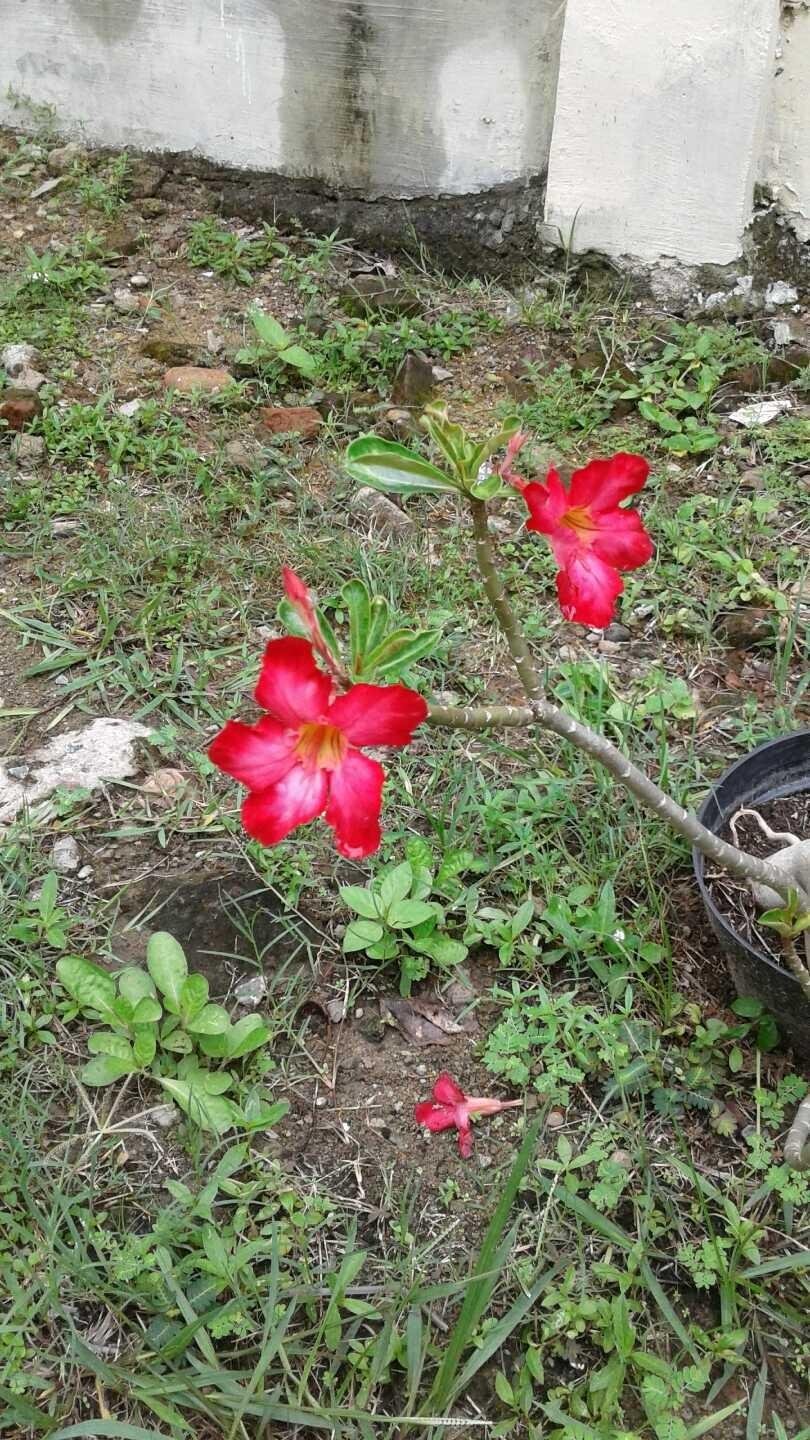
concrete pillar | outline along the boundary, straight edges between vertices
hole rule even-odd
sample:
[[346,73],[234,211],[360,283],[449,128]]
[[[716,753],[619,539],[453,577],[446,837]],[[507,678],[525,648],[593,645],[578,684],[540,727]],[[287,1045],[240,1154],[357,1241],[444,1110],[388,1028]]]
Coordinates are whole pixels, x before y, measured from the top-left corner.
[[688,263],[728,263],[737,258],[748,219],[764,133],[778,25],[779,0],[567,0],[546,203],[547,228],[561,230],[567,241],[573,226],[573,247],[652,261],[667,255]]
[[760,176],[789,218],[800,240],[810,242],[810,8],[805,0],[784,5],[780,38],[775,60],[770,110]]

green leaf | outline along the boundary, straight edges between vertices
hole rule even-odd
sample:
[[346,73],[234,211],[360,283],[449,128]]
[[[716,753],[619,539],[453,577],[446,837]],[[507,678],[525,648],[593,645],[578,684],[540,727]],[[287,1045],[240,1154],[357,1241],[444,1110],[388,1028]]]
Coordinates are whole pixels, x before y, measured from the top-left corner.
[[286,332],[277,320],[256,307],[250,309],[250,319],[258,336],[262,343],[277,351],[282,350],[287,347],[288,339]]
[[188,972],[186,959],[182,948],[177,940],[167,932],[157,932],[150,937],[147,948],[147,968],[158,989],[164,997],[167,1010],[176,1015],[180,1014],[181,1006],[181,991]]
[[339,894],[344,903],[358,915],[367,919],[377,919],[379,915],[379,910],[374,894],[369,888],[357,885],[339,887]]
[[437,920],[440,908],[434,904],[420,900],[405,899],[394,902],[389,908],[387,914],[387,922],[395,929],[405,928],[410,929],[429,920]]
[[140,1068],[145,1068],[152,1064],[156,1054],[157,1036],[155,1028],[150,1025],[140,1025],[135,1027],[133,1043],[133,1057]]
[[343,585],[340,593],[342,603],[348,611],[351,654],[353,667],[357,667],[365,652],[371,620],[371,600],[368,589],[361,579],[354,577]]
[[391,634],[372,652],[366,656],[364,664],[364,674],[380,677],[388,677],[398,674],[433,652],[441,640],[443,632],[439,629],[416,631],[402,629]]
[[409,862],[403,861],[375,882],[374,887],[378,897],[380,908],[385,914],[391,905],[402,900],[409,894],[413,879],[413,873]]
[[88,1049],[92,1055],[109,1055],[123,1060],[129,1063],[133,1061],[133,1052],[129,1041],[119,1033],[108,1031],[100,1031],[88,1037]]
[[212,1058],[238,1059],[263,1045],[269,1039],[270,1031],[264,1021],[258,1015],[250,1015],[240,1019],[234,1026],[229,1023],[226,1029],[204,1034],[200,1042],[200,1047],[206,1055]]
[[204,1008],[208,1002],[209,986],[206,977],[198,972],[187,976],[180,987],[179,996],[179,1013],[182,1022],[187,1028],[191,1028],[190,1023]]
[[40,918],[46,921],[52,917],[56,907],[58,891],[58,882],[56,873],[51,870],[45,877],[41,885],[38,901],[38,911]]
[[237,1125],[239,1117],[238,1109],[228,1098],[209,1094],[201,1085],[184,1080],[164,1078],[160,1077],[158,1082],[172,1097],[183,1112],[202,1129],[220,1136]]
[[387,493],[404,494],[454,492],[460,487],[445,473],[399,443],[380,439],[372,434],[353,440],[346,451],[346,468],[351,477],[359,482]]
[[66,956],[57,961],[56,972],[59,980],[71,996],[83,1009],[95,1012],[108,1022],[115,1023],[116,1017],[114,1006],[116,997],[115,981],[102,967],[79,956]]
[[389,622],[390,608],[385,598],[380,595],[374,595],[370,602],[370,617],[365,647],[366,653],[372,653],[381,643],[387,632]]
[[432,959],[439,965],[443,967],[452,968],[462,963],[468,954],[468,947],[461,942],[441,934],[437,934],[417,939],[405,937],[409,945],[419,953]]
[[127,967],[118,972],[115,978],[117,982],[119,995],[128,1001],[135,1011],[140,1000],[146,997],[156,997],[156,990],[153,980],[145,970],[139,967]]
[[495,1389],[498,1396],[502,1402],[510,1406],[514,1406],[514,1392],[511,1384],[505,1375],[501,1372],[496,1372],[494,1379]]
[[290,1106],[287,1101],[280,1101],[273,1103],[267,1103],[260,1094],[254,1092],[244,1103],[242,1109],[242,1117],[245,1128],[250,1131],[266,1130],[271,1128],[289,1112]]
[[229,1030],[230,1022],[228,1012],[221,1006],[214,1004],[207,1004],[192,1020],[187,1022],[185,1027],[189,1033],[196,1035],[201,1034],[208,1035],[223,1034]]
[[133,1008],[132,1023],[139,1026],[155,1023],[161,1019],[163,1011],[157,999],[149,995],[144,995]]
[[285,365],[293,367],[306,376],[311,377],[317,372],[318,364],[316,357],[299,345],[294,344],[282,350],[279,354],[279,358]]
[[134,1060],[127,1060],[121,1057],[107,1054],[99,1054],[85,1066],[81,1072],[81,1080],[86,1086],[97,1087],[105,1086],[114,1082],[129,1074],[135,1073],[138,1068]]
[[359,919],[350,923],[343,938],[342,952],[347,954],[365,950],[368,945],[374,944],[380,940],[384,933],[384,926],[378,922],[367,919]]

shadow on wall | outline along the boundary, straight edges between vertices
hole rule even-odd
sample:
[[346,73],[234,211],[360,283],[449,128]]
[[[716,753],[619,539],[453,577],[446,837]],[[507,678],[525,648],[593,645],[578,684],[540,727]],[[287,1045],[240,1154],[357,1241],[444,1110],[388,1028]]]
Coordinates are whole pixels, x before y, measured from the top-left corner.
[[138,24],[144,4],[143,0],[98,0],[69,0],[70,12],[81,25],[86,26],[99,38],[106,43],[112,43],[127,36]]

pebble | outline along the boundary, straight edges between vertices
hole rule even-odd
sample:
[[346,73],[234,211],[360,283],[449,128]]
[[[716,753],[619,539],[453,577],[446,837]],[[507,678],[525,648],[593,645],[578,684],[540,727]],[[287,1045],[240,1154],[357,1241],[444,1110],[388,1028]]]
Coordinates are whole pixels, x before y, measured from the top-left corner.
[[151,283],[149,276],[141,272],[138,272],[130,277],[129,283],[132,290],[143,290],[148,289]]
[[255,458],[242,440],[238,439],[232,439],[224,446],[223,457],[228,464],[239,470],[250,472],[255,466]]
[[79,869],[81,862],[81,854],[76,840],[71,836],[61,836],[54,843],[51,853],[51,864],[53,869],[61,874],[70,874]]
[[142,409],[144,401],[136,398],[122,404],[117,407],[117,411],[123,418],[133,418]]
[[16,436],[12,446],[12,457],[23,467],[35,464],[45,456],[45,442],[43,438],[26,433],[21,433]]
[[20,431],[42,412],[42,404],[36,395],[15,387],[5,392],[0,395],[0,419],[4,420],[11,430]]
[[579,658],[579,653],[575,646],[567,645],[563,645],[559,647],[558,656],[560,660],[568,662],[574,662]]
[[559,1109],[552,1109],[549,1113],[546,1120],[546,1126],[548,1129],[555,1130],[562,1128],[565,1124],[565,1116],[563,1111]]
[[86,863],[78,872],[78,879],[82,880],[86,880],[92,877],[94,872],[92,866]]
[[350,510],[367,520],[372,528],[386,535],[403,537],[415,534],[417,528],[412,518],[385,495],[369,487],[363,486],[355,492],[350,502]]
[[52,176],[61,176],[65,174],[78,162],[86,158],[86,152],[77,142],[71,142],[62,146],[53,148],[47,155],[47,169]]
[[26,369],[33,370],[42,363],[42,357],[36,348],[30,344],[24,342],[5,345],[0,352],[0,365],[12,379]]
[[260,1004],[267,994],[267,981],[263,974],[246,978],[239,982],[235,988],[234,994],[237,1002],[244,1007],[254,1008]]
[[297,433],[304,439],[313,438],[323,425],[323,419],[319,412],[310,406],[289,406],[283,407],[267,406],[260,409],[259,416],[262,428],[271,434]]
[[166,371],[163,377],[164,387],[185,394],[200,391],[213,394],[225,389],[231,382],[233,378],[229,370],[218,368],[208,368],[188,365],[174,367]]
[[129,314],[141,311],[141,307],[138,297],[126,289],[118,288],[113,292],[113,306],[120,314]]
[[768,308],[786,305],[795,304],[798,300],[798,292],[795,286],[783,281],[776,281],[768,286],[765,293],[765,303]]
[[628,642],[631,638],[631,632],[628,627],[618,622],[613,622],[606,627],[603,639],[615,642]]
[[419,352],[411,352],[406,355],[401,363],[394,380],[392,390],[392,399],[395,406],[416,407],[421,408],[428,404],[434,394],[435,378],[433,367],[427,356]]

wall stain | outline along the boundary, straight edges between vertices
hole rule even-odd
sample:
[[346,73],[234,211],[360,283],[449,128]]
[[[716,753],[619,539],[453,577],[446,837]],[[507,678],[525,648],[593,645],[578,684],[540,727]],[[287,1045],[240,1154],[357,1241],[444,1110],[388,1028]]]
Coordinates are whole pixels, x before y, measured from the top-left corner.
[[77,20],[83,25],[93,31],[95,35],[105,43],[112,44],[126,37],[139,23],[144,4],[143,0],[98,0],[69,0],[70,9]]

